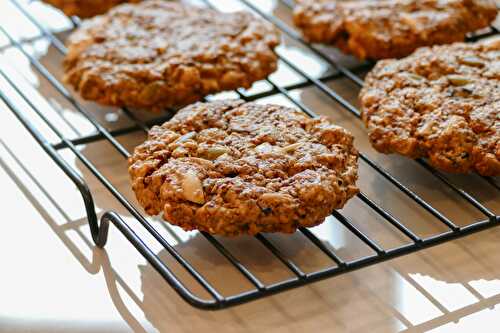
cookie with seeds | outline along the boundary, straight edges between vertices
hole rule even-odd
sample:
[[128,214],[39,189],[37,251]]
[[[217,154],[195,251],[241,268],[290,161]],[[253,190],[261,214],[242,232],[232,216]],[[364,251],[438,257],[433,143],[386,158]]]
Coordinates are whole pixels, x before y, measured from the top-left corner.
[[500,176],[500,38],[469,44],[463,43],[420,49],[408,57],[400,60],[381,60],[366,78],[365,85],[360,94],[363,116],[373,146],[382,153],[396,153],[413,158],[427,157],[431,165],[448,172],[460,173],[475,172],[487,176]]
[[106,12],[113,7],[126,2],[135,3],[143,0],[42,0],[45,2],[63,11],[66,15],[71,16],[78,16],[82,18],[87,18],[102,14]]
[[275,105],[263,105],[235,100],[193,104],[181,110],[167,123],[152,128],[146,141],[135,149],[133,156],[129,160],[129,172],[136,197],[147,213],[153,215],[162,214],[165,220],[186,230],[198,230],[225,236],[254,235],[260,232],[277,232],[292,233],[299,227],[311,227],[322,223],[332,210],[342,208],[346,202],[358,192],[356,185],[358,151],[354,148],[352,135],[342,128],[332,124],[325,118],[313,119],[294,109]]
[[303,32],[308,41],[335,45],[345,52],[362,59],[400,58],[409,55],[419,47],[464,41],[466,34],[489,26],[498,14],[495,0],[345,0],[299,0],[294,12],[294,22]]
[[69,39],[69,52],[64,62],[66,82],[73,86],[85,99],[112,106],[143,108],[155,111],[164,108],[185,106],[209,94],[242,87],[249,88],[254,82],[265,78],[277,69],[277,59],[274,49],[279,43],[279,33],[268,23],[258,19],[248,12],[222,13],[213,10],[170,1],[148,0],[137,4],[127,4],[116,7],[106,14],[86,21]]

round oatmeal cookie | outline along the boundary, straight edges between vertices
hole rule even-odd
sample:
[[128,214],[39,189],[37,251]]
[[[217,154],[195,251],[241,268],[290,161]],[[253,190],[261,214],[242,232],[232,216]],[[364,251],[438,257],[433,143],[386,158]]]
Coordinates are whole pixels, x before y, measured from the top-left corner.
[[269,24],[246,12],[222,13],[212,10],[164,0],[150,0],[135,4],[125,4],[114,8],[104,15],[86,21],[69,39],[69,52],[64,62],[66,75],[64,79],[86,99],[113,106],[124,106],[159,110],[163,108],[184,106],[212,93],[244,87],[249,88],[253,82],[265,78],[277,69],[277,59],[274,49],[279,43],[279,33]]
[[365,85],[360,94],[364,120],[367,126],[371,142],[378,151],[385,153],[397,153],[413,158],[426,157],[433,166],[448,172],[463,173],[474,171],[482,175],[491,176],[500,175],[500,37],[472,44],[461,43],[420,49],[410,56],[400,60],[384,60],[379,62],[365,80]]
[[494,0],[346,0],[342,1],[330,0],[299,0],[294,12],[294,22],[303,32],[308,41],[333,44],[345,52],[362,59],[400,58],[409,55],[419,47],[464,41],[466,34],[488,26],[497,17],[498,11]]
[[66,15],[71,16],[78,16],[82,18],[86,18],[95,16],[106,12],[113,7],[122,3],[126,2],[135,3],[143,0],[42,0],[45,2],[63,11]]
[[152,127],[146,142],[136,148],[129,162],[129,172],[137,198],[148,214],[155,215],[162,213],[165,220],[186,230],[196,229],[218,235],[233,236],[244,234],[254,235],[260,232],[279,232],[292,233],[299,227],[310,227],[320,224],[335,209],[342,208],[347,201],[358,192],[356,185],[358,152],[353,146],[353,136],[342,128],[332,124],[324,118],[313,119],[294,109],[281,106],[245,103],[239,99],[206,103],[197,103],[180,110],[172,119],[161,126]]

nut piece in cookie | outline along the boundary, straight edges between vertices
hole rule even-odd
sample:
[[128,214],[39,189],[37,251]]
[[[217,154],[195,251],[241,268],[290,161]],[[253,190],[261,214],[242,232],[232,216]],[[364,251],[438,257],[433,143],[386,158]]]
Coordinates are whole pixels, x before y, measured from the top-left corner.
[[500,38],[493,39],[471,44],[459,43],[420,49],[408,57],[400,60],[384,60],[379,62],[365,80],[365,85],[360,94],[364,122],[367,126],[370,140],[377,150],[384,153],[396,153],[413,158],[425,157],[434,166],[445,171],[457,173],[465,173],[473,171],[486,176],[500,176]]
[[137,3],[143,0],[42,0],[45,2],[63,11],[66,15],[71,16],[78,16],[82,18],[86,18],[95,16],[106,12],[113,7],[126,2],[133,3]]
[[86,99],[113,106],[145,108],[156,110],[163,108],[185,106],[209,94],[242,87],[249,88],[254,82],[265,78],[277,69],[277,59],[274,49],[279,43],[280,35],[271,24],[258,19],[248,12],[221,13],[214,10],[187,5],[177,2],[158,0],[149,0],[136,4],[126,4],[115,7],[106,14],[86,21],[69,39],[68,54],[64,62],[66,82],[71,85]]
[[161,126],[151,128],[147,141],[137,147],[129,161],[129,172],[136,197],[147,213],[153,215],[162,214],[165,220],[186,230],[199,230],[226,236],[246,234],[254,235],[260,232],[277,232],[292,233],[299,227],[311,227],[322,223],[332,210],[342,208],[346,202],[358,192],[356,185],[358,151],[354,148],[352,135],[342,128],[332,124],[324,118],[311,119],[295,109],[273,105],[262,105],[234,100],[206,103],[197,103],[180,110],[172,119]]
[[331,44],[336,46],[345,52],[362,59],[400,58],[409,55],[419,47],[464,41],[466,33],[475,31],[489,26],[498,14],[497,8],[494,0],[348,0],[341,1],[330,0],[299,0],[294,12],[294,22],[303,32],[308,41]]

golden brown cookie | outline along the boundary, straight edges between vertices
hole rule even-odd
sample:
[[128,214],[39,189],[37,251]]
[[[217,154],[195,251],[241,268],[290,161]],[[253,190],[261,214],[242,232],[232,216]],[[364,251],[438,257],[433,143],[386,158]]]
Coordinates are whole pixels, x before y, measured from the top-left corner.
[[260,232],[293,232],[299,227],[310,227],[320,224],[335,209],[342,208],[346,202],[358,192],[356,185],[358,152],[353,146],[352,134],[322,118],[312,119],[297,110],[281,106],[246,103],[240,100],[193,104],[181,110],[169,121],[162,125],[152,128],[146,142],[136,148],[129,162],[129,172],[137,199],[149,215],[162,214],[165,220],[186,230],[196,229],[218,235],[233,236],[244,234],[254,235]]
[[303,32],[306,38],[313,42],[332,44],[338,47],[345,52],[362,59],[400,58],[409,55],[419,47],[464,41],[466,33],[475,31],[489,26],[498,13],[494,0],[346,0],[342,1],[330,0],[299,0],[294,12],[294,22]]
[[69,52],[65,60],[66,81],[70,84],[86,99],[107,105],[146,108],[157,110],[162,108],[184,106],[210,94],[242,87],[249,88],[254,82],[265,78],[277,68],[277,58],[273,50],[279,43],[279,33],[269,24],[258,19],[246,12],[222,13],[209,9],[185,5],[177,2],[157,0],[148,0],[135,5],[127,4],[116,7],[104,15],[86,21],[69,39]]
[[86,18],[95,16],[106,12],[113,7],[126,2],[135,3],[142,1],[143,0],[42,0],[45,2],[53,6],[58,8],[63,11],[66,15],[71,16],[78,16],[82,18]]
[[405,59],[380,61],[366,78],[365,85],[360,95],[363,112],[363,118],[367,126],[371,142],[378,151],[385,153],[396,153],[413,158],[423,157],[428,158],[431,165],[448,172],[464,173],[474,171],[482,175],[500,175],[500,37],[491,40],[470,44],[460,43],[421,49]]

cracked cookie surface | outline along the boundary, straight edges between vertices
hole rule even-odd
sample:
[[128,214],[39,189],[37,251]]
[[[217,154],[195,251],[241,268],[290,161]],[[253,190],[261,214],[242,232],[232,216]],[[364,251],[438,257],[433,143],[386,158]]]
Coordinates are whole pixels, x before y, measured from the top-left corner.
[[363,116],[373,146],[379,151],[385,153],[396,153],[413,158],[426,157],[433,166],[448,172],[463,173],[473,171],[486,176],[500,176],[500,38],[496,38],[471,44],[461,43],[420,49],[409,57],[399,60],[384,60],[379,62],[365,80],[365,85],[360,94]]
[[419,47],[464,41],[466,33],[475,31],[489,26],[498,13],[494,0],[346,0],[342,1],[328,0],[299,0],[294,12],[294,22],[303,32],[306,38],[312,42],[319,42],[335,45],[345,52],[362,59],[400,58],[409,55]]
[[64,62],[65,72],[65,81],[75,88],[84,99],[92,100],[105,105],[142,108],[154,110],[170,107],[180,107],[199,100],[206,95],[242,87],[249,88],[254,82],[265,78],[277,69],[277,58],[274,51],[280,40],[279,33],[268,23],[258,19],[248,12],[222,13],[210,9],[197,7],[170,1],[148,0],[137,4],[126,4],[116,7],[104,15],[85,21],[81,27],[70,36],[67,55]]
[[172,119],[161,126],[152,127],[146,142],[136,148],[133,155],[129,160],[129,172],[137,199],[149,215],[162,214],[165,220],[186,230],[196,229],[218,235],[233,236],[244,234],[254,235],[260,232],[277,232],[292,233],[299,227],[310,227],[320,224],[335,209],[342,208],[346,202],[358,192],[356,185],[358,152],[353,146],[353,136],[342,128],[332,124],[324,118],[313,119],[294,109],[281,106],[245,103],[239,99],[206,103],[197,103],[180,110]]

